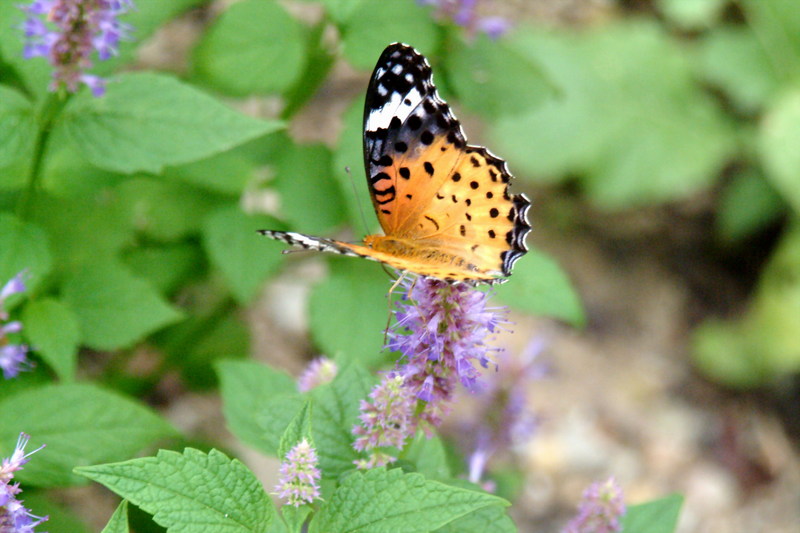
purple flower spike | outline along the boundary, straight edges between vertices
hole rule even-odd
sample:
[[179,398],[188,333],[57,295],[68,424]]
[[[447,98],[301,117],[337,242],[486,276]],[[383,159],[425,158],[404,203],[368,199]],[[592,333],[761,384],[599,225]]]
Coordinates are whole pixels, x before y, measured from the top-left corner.
[[512,25],[505,19],[497,16],[487,17],[481,17],[477,15],[478,0],[418,0],[418,4],[425,6],[433,6],[437,7],[435,16],[439,19],[450,19],[457,25],[466,29],[468,35],[472,36],[480,32],[485,34],[492,39],[497,39],[508,31]]
[[22,491],[18,483],[12,483],[15,472],[21,469],[29,461],[32,454],[42,449],[44,445],[26,454],[24,450],[31,438],[27,435],[21,432],[14,451],[10,457],[2,460],[0,464],[0,533],[33,533],[36,526],[47,520],[48,516],[42,517],[32,514],[16,496]]
[[321,474],[317,466],[318,462],[317,452],[305,438],[288,452],[280,467],[280,475],[279,482],[276,487],[277,495],[288,504],[297,507],[303,504],[309,504],[320,497],[319,486],[319,481]]
[[614,533],[622,530],[620,520],[625,513],[626,509],[622,490],[612,476],[604,482],[596,482],[590,485],[584,493],[576,515],[561,532],[563,533]]
[[128,38],[132,30],[130,26],[119,21],[119,16],[134,8],[133,0],[36,0],[20,8],[29,16],[21,26],[26,39],[23,55],[27,59],[41,56],[46,57],[54,69],[51,90],[65,89],[69,92],[76,92],[80,84],[86,85],[96,97],[105,93],[105,81],[86,72],[92,65],[91,55],[95,52],[100,60],[106,60],[117,54],[120,41]]
[[12,341],[9,335],[13,335],[21,331],[23,327],[22,323],[18,321],[8,321],[9,315],[4,306],[5,300],[14,294],[18,294],[26,290],[24,281],[27,275],[27,271],[23,270],[6,283],[0,290],[0,366],[4,379],[13,379],[22,371],[30,370],[34,365],[27,359],[28,346],[23,344]]
[[298,390],[301,392],[306,392],[318,386],[331,382],[337,376],[338,368],[335,362],[325,357],[320,357],[312,360],[298,379]]

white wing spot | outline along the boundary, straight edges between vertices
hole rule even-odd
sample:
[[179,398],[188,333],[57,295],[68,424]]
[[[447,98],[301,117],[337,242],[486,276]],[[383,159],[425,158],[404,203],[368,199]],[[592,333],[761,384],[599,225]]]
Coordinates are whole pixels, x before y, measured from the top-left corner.
[[[367,131],[375,131],[380,128],[388,128],[391,121],[395,116],[402,122],[406,120],[414,109],[420,104],[423,98],[422,95],[417,88],[414,88],[405,95],[396,92],[392,94],[390,99],[381,107],[371,112],[368,117],[366,127]],[[401,105],[406,99],[411,102],[401,109]]]

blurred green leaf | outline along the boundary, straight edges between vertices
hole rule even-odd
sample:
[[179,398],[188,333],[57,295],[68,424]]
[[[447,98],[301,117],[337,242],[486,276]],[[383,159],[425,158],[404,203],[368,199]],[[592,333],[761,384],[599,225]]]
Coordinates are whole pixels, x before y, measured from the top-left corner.
[[286,102],[281,114],[282,120],[294,115],[306,102],[310,100],[327,79],[328,74],[334,65],[336,57],[327,40],[327,31],[328,26],[325,21],[321,21],[305,31],[305,42],[304,65],[301,73],[293,86],[283,94]]
[[726,186],[722,191],[716,220],[718,233],[722,239],[729,242],[738,241],[754,234],[776,220],[785,211],[785,205],[781,198],[772,187],[768,184],[760,173],[750,170],[738,174]]
[[169,295],[194,274],[202,271],[205,259],[198,246],[190,244],[177,244],[161,246],[140,246],[133,248],[123,256],[123,260],[136,276],[146,280],[163,295]]
[[338,146],[333,159],[333,177],[339,187],[340,195],[344,200],[347,219],[353,228],[362,228],[366,217],[368,227],[363,229],[368,232],[375,232],[379,226],[374,212],[366,180],[366,175],[363,162],[363,148],[362,144],[363,124],[364,96],[359,96],[347,109],[343,117],[344,127],[340,135]]
[[449,479],[452,475],[448,464],[446,451],[443,443],[440,437],[436,435],[429,438],[421,432],[418,432],[413,441],[408,444],[402,451],[400,458],[411,462],[416,466],[416,471],[424,475],[427,479],[443,481]]
[[174,241],[192,234],[199,234],[202,222],[209,212],[220,203],[220,198],[203,191],[184,184],[149,178],[135,178],[124,181],[117,189],[119,197],[119,206],[125,217],[129,218],[134,229],[157,241],[166,242]]
[[746,27],[721,26],[711,30],[701,42],[698,75],[724,90],[738,107],[745,112],[753,112],[762,107],[779,86],[779,80],[771,64],[769,59],[756,34]]
[[390,2],[370,3],[368,7],[351,9],[349,18],[340,26],[343,38],[344,55],[356,68],[364,70],[373,68],[384,48],[392,42],[404,42],[412,45],[423,53],[432,51],[436,42],[437,34],[434,22],[429,12],[413,0],[394,0]]
[[586,192],[599,205],[606,208],[621,208],[677,198],[710,184],[735,148],[732,128],[713,101],[694,83],[689,67],[680,50],[654,22],[634,20],[600,26],[583,33],[534,30],[520,34],[517,40],[519,51],[541,65],[559,92],[555,98],[531,112],[502,118],[494,123],[493,136],[496,140],[493,150],[509,160],[512,170],[544,180],[558,180],[578,175]]
[[37,128],[32,104],[19,92],[5,85],[0,85],[0,167],[11,165],[19,159],[30,154],[34,145]]
[[497,287],[497,297],[504,303],[512,307],[529,313],[557,318],[579,326],[585,324],[585,315],[579,298],[565,273],[551,257],[535,249],[532,249],[516,263],[513,273],[508,282]]
[[241,145],[235,148],[202,160],[183,165],[166,168],[163,174],[165,179],[181,181],[213,192],[239,197],[245,190],[247,185],[252,182],[256,173],[255,165],[243,151]]
[[740,4],[744,12],[746,21],[758,38],[765,50],[771,65],[778,78],[784,82],[797,81],[800,70],[800,11],[795,0],[740,0]]
[[211,97],[169,76],[151,73],[128,73],[120,75],[115,83],[109,85],[106,96],[97,99],[86,93],[77,94],[64,111],[62,125],[71,140],[88,160],[99,167],[109,170],[128,173],[139,171],[158,173],[167,165],[177,165],[199,160],[229,149],[248,140],[277,130],[283,126],[280,122],[259,120],[238,113]]
[[131,274],[129,270],[115,261],[105,260],[85,265],[79,270],[68,275],[63,284],[62,293],[63,300],[71,307],[78,319],[85,344],[93,349],[110,350],[130,347],[154,331],[181,318],[181,313],[164,301],[150,285]]
[[312,337],[323,353],[344,361],[357,360],[367,367],[382,361],[383,334],[388,322],[390,310],[387,297],[392,281],[377,263],[350,258],[331,257],[329,261],[331,274],[313,289],[310,302],[310,325]]
[[76,466],[123,459],[131,456],[159,439],[175,436],[176,432],[166,421],[142,405],[130,399],[89,384],[65,384],[40,387],[21,392],[0,402],[0,409],[3,413],[3,423],[0,427],[0,443],[6,452],[12,450],[21,429],[31,436],[28,452],[45,443],[47,447],[36,454],[35,459],[27,464],[18,476],[24,484],[52,487],[82,484],[85,480],[73,474],[72,469]]
[[50,273],[53,261],[47,236],[37,224],[22,221],[9,213],[0,212],[0,267],[0,284],[4,285],[7,281],[23,270],[27,270],[28,276],[26,285],[29,291],[34,289],[46,275]]
[[231,5],[207,31],[195,51],[194,60],[194,71],[199,78],[216,88],[231,95],[242,96],[255,93],[259,94],[280,93],[290,88],[301,74],[303,63],[304,43],[300,24],[277,2],[270,0],[245,0]]
[[321,2],[330,16],[337,24],[341,24],[347,21],[352,16],[355,11],[363,8],[366,0],[321,0]]
[[170,362],[179,369],[185,383],[193,389],[210,389],[218,384],[212,366],[216,361],[223,359],[246,358],[250,352],[250,331],[239,316],[232,312],[205,322],[202,332],[192,337],[190,341],[183,344],[180,351],[170,350]]
[[312,438],[311,412],[312,406],[308,400],[291,421],[282,435],[280,441],[278,451],[278,457],[282,462],[292,449],[303,440],[307,440],[311,447],[316,447]]
[[763,160],[767,178],[783,196],[796,213],[800,214],[800,148],[800,91],[799,87],[784,94],[770,105],[762,121],[758,141],[760,153]]
[[285,146],[276,163],[277,176],[272,183],[281,196],[281,213],[291,227],[305,233],[323,234],[343,221],[344,203],[339,189],[331,171],[331,152],[321,144],[301,145],[292,143]]
[[242,441],[264,452],[277,457],[281,436],[295,415],[302,408],[304,401],[298,390],[294,379],[284,372],[273,369],[269,366],[249,361],[218,361],[216,366],[219,377],[223,402],[223,412],[229,429]]
[[119,463],[86,466],[76,469],[78,473],[105,486],[152,515],[155,522],[169,530],[186,532],[217,531],[235,533],[266,533],[268,525],[276,518],[274,507],[258,480],[246,466],[236,459],[232,460],[214,448],[208,454],[187,447],[182,453],[161,449],[155,457],[143,457]]
[[28,302],[23,315],[24,333],[35,352],[39,354],[63,381],[74,381],[77,362],[77,354],[80,341],[80,334],[78,321],[71,309],[62,302],[51,298],[44,298]]
[[495,119],[501,115],[522,113],[531,111],[553,96],[554,88],[545,77],[539,65],[528,55],[520,53],[514,43],[508,40],[494,41],[485,36],[481,36],[469,44],[460,44],[446,56],[444,65],[447,70],[448,80],[459,98],[459,103],[472,110],[481,113],[484,117]]
[[128,500],[123,499],[104,528],[101,533],[129,533],[128,518]]
[[666,17],[670,21],[680,28],[687,30],[700,30],[709,28],[717,23],[727,3],[727,0],[658,0],[657,3],[661,11]]
[[80,201],[102,195],[103,191],[113,188],[126,179],[126,175],[101,169],[89,162],[69,140],[64,129],[56,129],[50,136],[47,146],[47,152],[43,162],[41,181],[43,190],[56,197],[66,199],[76,199]]
[[641,504],[629,506],[621,521],[623,531],[627,531],[639,533],[674,533],[676,529],[680,512],[684,499],[682,495],[674,494],[664,498]]
[[39,99],[47,93],[51,77],[52,68],[46,58],[42,57],[25,60],[23,56],[23,47],[25,41],[21,27],[26,17],[24,12],[18,6],[20,2],[0,2],[0,55],[9,66],[13,68],[25,85],[25,92]]
[[366,400],[374,381],[372,377],[360,363],[345,363],[340,368],[335,379],[330,383],[312,389],[309,394],[313,399],[312,427],[315,445],[318,451],[323,477],[334,478],[354,468],[353,461],[359,457],[353,446],[354,438],[352,428],[357,424],[361,401]]
[[269,276],[277,272],[283,261],[281,250],[285,247],[280,243],[257,234],[258,229],[279,229],[281,224],[271,217],[260,215],[247,215],[237,206],[221,207],[206,218],[203,234],[203,244],[212,264],[221,271],[234,297],[241,303],[249,303],[256,295],[258,290]]
[[82,522],[74,510],[65,508],[48,498],[45,492],[25,488],[24,492],[20,497],[24,502],[25,507],[29,508],[35,514],[39,516],[48,516],[48,520],[45,523],[48,530],[53,532],[60,531],[75,533],[92,533],[95,531]]

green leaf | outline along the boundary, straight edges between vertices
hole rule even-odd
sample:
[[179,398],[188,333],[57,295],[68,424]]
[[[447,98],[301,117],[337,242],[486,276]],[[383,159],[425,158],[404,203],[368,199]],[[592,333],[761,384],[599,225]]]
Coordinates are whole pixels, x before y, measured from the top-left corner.
[[421,432],[418,432],[414,439],[401,453],[400,458],[412,462],[416,467],[416,471],[424,476],[428,479],[444,481],[452,477],[447,460],[447,456],[445,448],[441,438],[437,435],[429,438]]
[[675,533],[680,511],[683,501],[683,496],[676,494],[649,502],[628,507],[626,514],[622,517],[622,531],[648,533]]
[[322,145],[298,145],[290,142],[281,152],[277,162],[277,175],[273,183],[275,188],[281,196],[281,213],[290,226],[303,232],[317,234],[326,232],[343,221],[344,203],[335,180],[332,175],[330,150]]
[[117,81],[109,85],[106,96],[97,99],[86,93],[78,94],[64,111],[62,125],[71,140],[86,158],[99,167],[109,170],[127,173],[142,171],[158,173],[167,165],[177,165],[199,160],[229,149],[246,141],[281,128],[282,123],[255,119],[236,112],[207,95],[169,76],[151,73],[127,73],[119,76]]
[[18,78],[22,81],[26,93],[35,95],[38,100],[47,94],[52,72],[52,68],[46,58],[42,57],[25,60],[23,56],[23,48],[25,41],[21,27],[26,17],[24,12],[18,8],[18,2],[0,2],[0,57],[14,70],[14,78]]
[[104,528],[101,533],[129,533],[128,520],[128,500],[123,499]]
[[54,130],[48,140],[47,153],[44,159],[41,178],[42,188],[50,194],[60,199],[65,199],[83,201],[103,195],[108,196],[108,191],[128,177],[124,174],[116,173],[101,169],[90,163],[69,140],[66,131],[62,128]]
[[220,270],[234,297],[241,303],[245,304],[251,301],[265,281],[276,272],[283,262],[281,251],[285,245],[257,234],[257,229],[272,229],[280,227],[280,223],[271,217],[260,215],[246,215],[237,205],[219,208],[206,218],[203,230],[203,244],[212,264]]
[[546,99],[553,97],[554,88],[544,76],[542,70],[530,56],[519,52],[517,46],[507,40],[495,41],[484,35],[469,44],[461,44],[446,56],[444,65],[447,69],[448,79],[459,98],[459,103],[470,109],[480,113],[487,118],[494,119],[501,115],[528,112],[543,104]]
[[32,104],[21,94],[8,86],[0,85],[0,167],[8,166],[30,153],[33,147],[36,133],[36,123]]
[[687,30],[700,30],[709,28],[717,23],[726,5],[726,0],[658,0],[658,4],[660,9],[669,20],[680,28]]
[[784,211],[786,206],[777,193],[766,181],[761,174],[753,170],[747,170],[738,174],[727,184],[721,193],[720,202],[716,220],[717,230],[722,239],[729,242],[738,241],[754,234],[777,220]]
[[[48,497],[45,491],[31,490],[27,487],[24,487],[24,492],[20,497],[24,502],[25,507],[31,510],[34,515],[41,516],[48,516],[48,520],[42,525],[52,532],[87,533],[93,533],[97,530],[87,527],[76,514],[77,510],[63,507]],[[33,460],[37,460],[35,454]]]
[[713,30],[700,42],[698,75],[724,90],[738,108],[746,112],[752,112],[761,108],[780,85],[780,80],[771,65],[770,59],[755,33],[748,27],[721,26]]
[[295,507],[291,505],[284,505],[281,509],[281,514],[283,518],[287,523],[289,532],[294,533],[301,533],[306,520],[309,515],[313,510],[310,505],[302,505],[299,507]]
[[578,175],[587,194],[602,208],[617,209],[680,198],[712,183],[719,171],[736,149],[733,129],[717,105],[694,81],[691,70],[680,49],[657,24],[643,20],[629,20],[599,26],[585,33],[533,30],[521,34],[515,41],[521,53],[543,66],[546,75],[560,91],[555,98],[531,112],[502,117],[493,124],[494,151],[510,161],[511,168],[521,174],[552,181]]
[[0,283],[4,284],[15,275],[24,270],[28,271],[27,286],[29,291],[36,287],[43,277],[50,273],[52,265],[52,259],[47,236],[38,225],[20,220],[11,214],[0,212],[0,267]]
[[55,486],[74,485],[84,481],[71,472],[75,466],[123,459],[131,456],[158,439],[175,436],[176,432],[166,421],[148,409],[130,399],[89,384],[64,384],[44,386],[23,391],[0,402],[0,409],[3,414],[3,423],[0,427],[0,442],[6,451],[11,450],[21,430],[32,436],[29,451],[43,444],[47,447],[37,453],[19,474],[24,483],[42,486]]
[[390,43],[395,42],[413,43],[418,50],[425,52],[433,50],[437,36],[435,24],[428,11],[420,6],[413,0],[394,0],[390,2],[382,2],[378,5],[372,4],[368,7],[353,9],[341,28],[343,38],[344,56],[357,68],[365,70],[373,68],[383,49]]
[[353,13],[362,8],[366,0],[322,0],[321,2],[330,16],[337,24],[341,24],[347,21],[353,14]]
[[328,35],[327,31],[329,27],[327,21],[323,19],[305,32],[305,59],[303,69],[293,86],[284,92],[285,105],[281,113],[281,118],[287,119],[302,109],[305,104],[313,97],[327,79],[328,74],[334,65],[336,57],[335,51],[331,49],[327,40]]
[[383,335],[388,322],[390,310],[387,297],[391,281],[378,264],[353,258],[330,257],[330,275],[313,289],[310,302],[310,328],[314,340],[323,352],[340,360],[357,360],[368,366],[382,360]]
[[62,381],[74,381],[77,362],[77,353],[80,341],[79,325],[76,316],[69,307],[62,302],[51,298],[44,298],[30,302],[26,305],[23,315],[24,333],[33,348],[53,369]]
[[800,144],[800,89],[795,89],[787,92],[772,103],[762,121],[758,141],[759,149],[764,165],[767,177],[788,203],[796,212],[800,214],[800,152],[797,148]]
[[164,301],[154,289],[144,281],[132,275],[128,269],[113,261],[106,260],[87,265],[66,277],[62,290],[62,299],[71,307],[78,319],[85,344],[93,349],[110,350],[129,347],[156,330],[181,318],[181,313]]
[[243,96],[255,93],[259,94],[280,93],[291,87],[302,72],[304,47],[303,36],[300,24],[284,10],[277,1],[245,0],[230,6],[208,30],[195,51],[194,71],[197,76],[219,90],[235,96]]
[[214,192],[228,195],[239,196],[244,192],[247,185],[254,181],[256,174],[255,164],[243,153],[241,146],[202,160],[175,167],[169,167],[165,170],[163,175],[165,179],[180,181]]
[[117,188],[121,210],[136,230],[161,242],[176,241],[189,235],[199,233],[203,218],[215,207],[219,204],[219,198],[204,191],[179,183],[165,181],[160,179],[136,178],[127,180]]
[[306,439],[312,447],[316,447],[312,438],[311,412],[312,412],[311,403],[307,401],[291,421],[283,433],[279,444],[278,453],[278,458],[283,460],[290,451],[298,444]]
[[741,5],[749,26],[753,29],[770,60],[770,64],[775,71],[779,79],[786,80],[796,79],[797,73],[800,69],[800,11],[793,0],[742,0]]
[[514,271],[508,282],[497,288],[497,297],[504,303],[514,308],[530,313],[558,318],[579,326],[585,324],[585,316],[580,300],[564,272],[552,258],[537,250],[532,249],[514,266]]
[[281,436],[297,412],[302,408],[304,401],[297,389],[295,381],[286,374],[275,370],[265,365],[247,361],[221,361],[216,363],[223,402],[223,412],[229,429],[242,441],[277,457]]
[[324,477],[336,477],[342,473],[354,468],[353,462],[359,456],[352,446],[354,439],[352,429],[358,421],[360,401],[366,400],[374,380],[362,366],[356,363],[342,364],[335,379],[330,383],[313,389],[309,392],[313,400],[313,413],[312,422],[314,441],[318,451],[321,469]]
[[223,533],[266,533],[268,526],[275,518],[275,512],[269,498],[254,475],[238,460],[232,460],[217,450],[212,450],[207,454],[188,447],[182,454],[174,451],[160,450],[155,457],[146,457],[123,462],[77,468],[77,472],[105,486],[153,516],[155,522],[166,528],[187,533],[213,531]]
[[322,506],[318,514],[312,521],[309,533],[335,532],[382,533],[388,531],[395,533],[424,533],[435,530],[465,515],[488,506],[505,506],[509,503],[498,497],[481,492],[453,487],[434,481],[427,481],[419,474],[404,474],[400,469],[388,470],[377,468],[365,472],[357,471],[346,477],[328,502]]
[[457,519],[442,527],[436,530],[436,533],[482,533],[486,532],[499,533],[516,533],[517,529],[514,523],[507,513],[505,509],[499,506],[489,506],[477,510],[461,518]]
[[169,295],[177,289],[189,278],[202,271],[204,258],[199,246],[191,244],[176,244],[163,246],[142,246],[131,249],[123,258],[124,262],[136,276],[145,280],[162,294]]

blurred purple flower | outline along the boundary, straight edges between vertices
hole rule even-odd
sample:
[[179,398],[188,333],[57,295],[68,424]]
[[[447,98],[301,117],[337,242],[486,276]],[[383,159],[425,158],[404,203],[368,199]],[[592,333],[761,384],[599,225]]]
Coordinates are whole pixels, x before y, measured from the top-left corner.
[[27,41],[23,53],[25,58],[46,57],[54,69],[51,90],[65,89],[70,92],[76,92],[81,83],[89,87],[95,97],[100,97],[105,91],[105,79],[85,72],[92,67],[91,54],[96,51],[99,60],[106,60],[117,54],[120,41],[128,38],[132,27],[119,21],[118,17],[134,8],[133,0],[34,0],[30,4],[18,6],[29,16],[21,26]]
[[298,390],[301,392],[306,392],[318,386],[331,382],[337,376],[338,368],[335,362],[325,357],[319,357],[311,361],[298,379]]
[[20,343],[13,343],[8,334],[15,334],[22,330],[22,324],[18,321],[8,321],[9,315],[5,308],[5,301],[12,295],[21,293],[26,290],[24,280],[27,275],[27,271],[23,270],[6,283],[0,290],[0,370],[6,380],[16,377],[20,372],[31,369],[33,365],[27,358],[28,346]]
[[538,425],[538,416],[528,407],[527,394],[534,382],[542,378],[546,372],[545,367],[537,360],[544,347],[544,341],[539,337],[535,337],[528,345],[522,353],[517,356],[505,350],[498,357],[498,371],[487,375],[483,389],[477,395],[475,408],[471,413],[469,421],[461,426],[459,440],[471,446],[472,452],[469,463],[469,480],[479,484],[484,473],[486,465],[493,455],[501,453],[521,444],[532,437]]
[[18,439],[16,447],[11,456],[2,460],[0,464],[0,533],[33,533],[36,526],[48,519],[48,516],[40,517],[32,514],[17,497],[21,490],[18,483],[11,483],[14,477],[14,473],[19,470],[28,462],[31,455],[42,449],[44,445],[26,454],[23,450],[31,438],[22,432]]
[[319,481],[321,474],[318,468],[318,457],[316,451],[307,440],[303,439],[288,452],[280,467],[280,478],[276,487],[277,495],[288,504],[297,507],[303,504],[311,503],[320,497],[319,486]]
[[418,4],[436,7],[436,17],[440,19],[450,19],[456,24],[465,28],[471,37],[480,32],[485,34],[492,39],[497,39],[508,31],[512,25],[506,19],[497,16],[485,17],[478,16],[477,11],[478,0],[418,0]]
[[620,520],[626,511],[623,492],[613,477],[605,481],[592,483],[584,492],[579,506],[577,515],[572,519],[562,531],[562,533],[614,533],[622,530]]
[[407,387],[402,376],[395,373],[387,373],[370,394],[371,403],[362,399],[359,416],[361,423],[353,428],[353,434],[357,436],[353,446],[357,451],[370,453],[369,458],[355,461],[358,468],[365,469],[387,465],[397,459],[382,448],[391,447],[401,450],[407,440],[415,434],[417,427],[414,411],[416,404],[413,390]]

